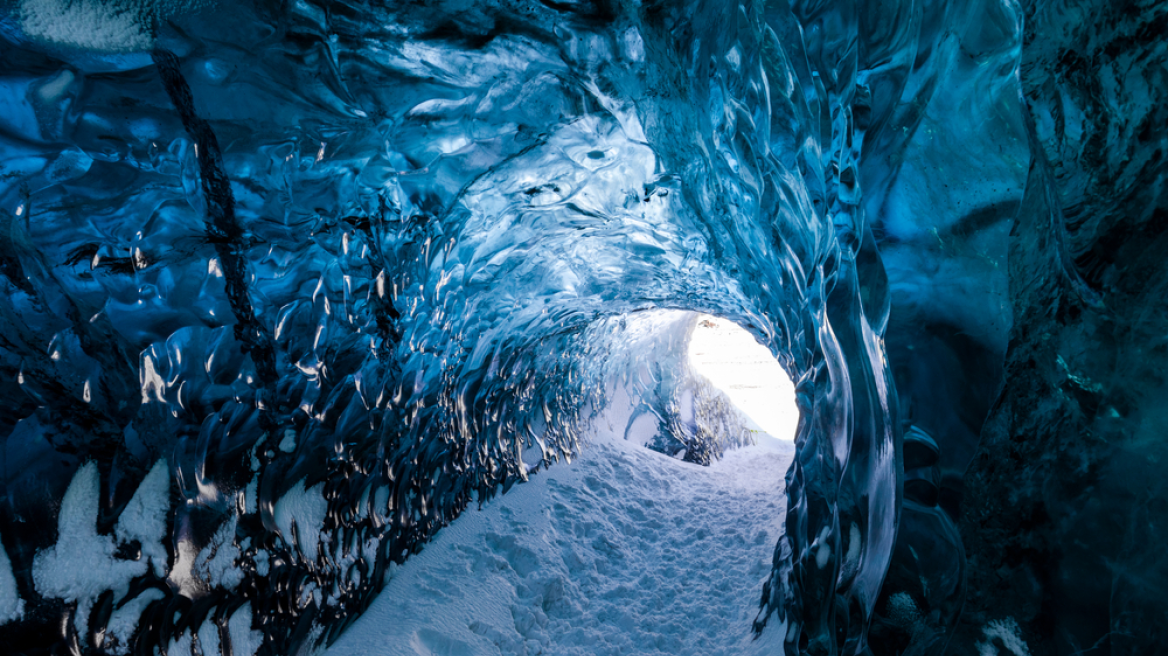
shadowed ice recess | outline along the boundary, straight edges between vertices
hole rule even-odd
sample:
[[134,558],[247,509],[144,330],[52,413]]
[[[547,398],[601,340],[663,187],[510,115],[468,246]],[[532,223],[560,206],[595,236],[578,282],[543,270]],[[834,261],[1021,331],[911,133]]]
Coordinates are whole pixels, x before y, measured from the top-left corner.
[[[16,654],[242,656],[361,652],[373,640],[393,654],[669,653],[1026,656],[1147,653],[1165,640],[1166,560],[1146,547],[1166,540],[1163,476],[1165,288],[1164,110],[1166,4],[1147,0],[762,1],[688,0],[16,0],[0,7],[0,645]],[[738,346],[709,340],[738,328]]]

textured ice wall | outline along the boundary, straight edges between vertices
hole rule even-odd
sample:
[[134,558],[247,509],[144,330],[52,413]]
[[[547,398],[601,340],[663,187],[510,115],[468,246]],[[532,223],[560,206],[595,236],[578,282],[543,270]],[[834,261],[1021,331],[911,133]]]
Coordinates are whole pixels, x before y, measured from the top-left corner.
[[1025,28],[1020,75],[1032,161],[1009,250],[1010,296],[1015,318],[1005,362],[1007,382],[984,430],[981,447],[966,477],[968,504],[960,527],[969,553],[969,593],[955,654],[973,654],[991,639],[986,627],[1009,617],[1032,656],[1084,653],[1129,655],[1161,653],[1168,638],[1168,562],[1161,547],[1168,538],[1168,495],[1164,475],[1168,351],[1165,344],[1168,217],[1166,187],[1168,140],[1167,6],[1161,2],[1030,2],[1024,3]]
[[911,647],[919,653],[941,653],[952,636],[964,599],[965,553],[957,526],[961,513],[964,474],[978,446],[981,427],[1001,385],[1003,355],[1010,323],[1007,253],[1012,223],[1021,199],[1029,159],[1017,76],[1023,15],[1011,1],[957,0],[943,3],[903,3],[893,12],[880,3],[870,4],[861,35],[897,34],[878,48],[868,47],[867,77],[873,89],[872,115],[886,117],[879,130],[870,131],[865,140],[863,178],[866,208],[888,277],[891,307],[886,339],[898,393],[898,413],[903,429],[904,502],[892,563],[884,584],[869,639],[876,654],[898,654]]
[[1165,562],[1150,545],[1163,543],[1168,507],[1158,463],[1164,459],[1163,236],[1165,229],[1164,31],[1168,13],[1161,2],[959,2],[907,5],[894,19],[920,38],[889,56],[885,88],[904,89],[884,132],[870,134],[864,150],[865,198],[890,281],[892,312],[887,337],[904,427],[904,503],[897,543],[869,638],[875,654],[1140,654],[1161,652],[1167,625]]
[[[991,0],[726,3],[231,3],[27,0],[2,10],[0,125],[1,418],[0,609],[5,643],[18,650],[146,649],[283,653],[334,636],[379,587],[386,563],[404,558],[464,507],[581,448],[581,413],[603,402],[607,386],[661,364],[633,327],[660,308],[714,312],[749,326],[796,375],[804,423],[788,487],[790,515],[759,614],[796,652],[863,653],[868,628],[875,653],[1084,652],[1146,653],[1164,642],[1162,532],[1163,266],[1163,4]],[[670,403],[685,383],[662,368],[651,384],[665,451],[718,423],[670,424]],[[71,579],[52,566],[83,554],[88,567]]]
[[[3,638],[17,649],[151,650],[286,654],[337,635],[379,588],[388,562],[403,559],[466,506],[525,478],[533,449],[548,464],[581,449],[581,411],[603,401],[602,366],[625,348],[609,317],[664,307],[726,315],[757,333],[796,376],[803,422],[788,487],[790,514],[758,623],[815,652],[859,651],[891,550],[899,498],[893,395],[881,338],[889,308],[885,278],[861,201],[859,163],[872,92],[859,77],[858,7],[707,3],[246,3],[149,19],[129,45],[61,41],[16,11],[3,15],[3,218],[0,392],[6,403],[1,532],[19,593]],[[109,563],[76,587],[36,575],[38,563],[87,536]],[[170,472],[163,486],[148,475],[161,460]]]

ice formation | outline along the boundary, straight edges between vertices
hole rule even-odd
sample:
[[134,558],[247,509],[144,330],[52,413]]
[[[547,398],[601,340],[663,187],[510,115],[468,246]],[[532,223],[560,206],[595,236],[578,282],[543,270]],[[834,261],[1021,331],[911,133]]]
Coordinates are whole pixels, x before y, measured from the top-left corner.
[[786,519],[766,585],[740,593],[761,603],[752,630],[791,655],[1012,652],[1149,654],[1166,640],[1168,569],[1154,546],[1168,538],[1164,481],[1164,272],[1165,32],[1168,7],[1155,0],[742,1],[488,0],[484,2],[25,0],[0,7],[0,530],[0,641],[16,653],[294,654],[331,644],[375,598],[387,575],[466,509],[587,450],[591,420],[620,387],[635,396],[624,435],[700,466],[751,440],[739,416],[685,364],[696,312],[737,322],[768,348],[792,377],[801,417],[785,487]]

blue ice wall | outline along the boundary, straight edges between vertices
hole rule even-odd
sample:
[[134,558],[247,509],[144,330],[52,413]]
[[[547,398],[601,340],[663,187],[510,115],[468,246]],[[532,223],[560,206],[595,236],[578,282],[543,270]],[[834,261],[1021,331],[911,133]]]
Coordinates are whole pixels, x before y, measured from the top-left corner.
[[0,209],[4,211],[0,360],[4,404],[0,530],[8,565],[0,570],[4,638],[18,650],[129,652],[289,654],[336,637],[379,590],[388,563],[404,559],[465,507],[525,479],[534,460],[549,465],[586,448],[586,410],[604,402],[607,382],[644,366],[618,317],[666,308],[730,316],[766,342],[796,378],[803,420],[788,488],[790,514],[756,626],[819,652],[859,651],[893,546],[899,499],[896,405],[881,336],[887,322],[888,288],[862,199],[860,165],[872,89],[862,80],[858,7],[742,3],[164,3],[28,0],[3,13]]
[[868,80],[874,89],[872,114],[886,117],[881,128],[870,132],[865,142],[863,177],[866,208],[888,277],[891,307],[886,343],[898,391],[898,407],[903,435],[904,499],[897,540],[869,636],[874,653],[943,653],[953,634],[966,596],[966,556],[960,532],[965,473],[978,448],[982,425],[1000,389],[1008,331],[1011,324],[1008,253],[1010,236],[1025,184],[1030,157],[1017,78],[1024,18],[1021,8],[1009,2],[959,1],[943,3],[905,3],[892,13],[872,5],[860,34],[897,34],[886,46],[869,48]]
[[1006,383],[983,431],[982,444],[966,476],[967,507],[960,527],[968,553],[969,594],[956,643],[988,644],[985,625],[1010,617],[1034,656],[1077,653],[1146,654],[1162,652],[1168,635],[1168,564],[1161,549],[1168,524],[1168,491],[1164,483],[1166,383],[1165,314],[1166,175],[1168,79],[1165,70],[1168,5],[1155,2],[1024,3],[1024,38],[1019,77],[1026,102],[1025,123],[1032,161],[1009,245],[1010,297],[1014,319],[1005,360]]
[[660,419],[659,449],[705,459],[734,444],[719,413],[675,413],[689,379],[674,364],[687,310],[735,319],[768,345],[795,378],[802,419],[787,487],[789,517],[763,590],[755,629],[782,636],[787,654],[1151,654],[1164,643],[1163,477],[1164,265],[1164,3],[1038,0],[682,2],[483,2],[19,0],[0,8],[0,609],[0,640],[17,653],[288,654],[329,642],[371,601],[390,563],[404,560],[461,511],[587,448],[588,418],[622,382]]
[[[1163,559],[1156,554],[1168,516],[1159,464],[1164,456],[1162,315],[1165,151],[1163,37],[1168,8],[1158,2],[1034,2],[903,5],[901,13],[880,12],[920,38],[889,58],[882,80],[903,98],[892,106],[884,132],[870,134],[865,145],[865,200],[889,279],[892,307],[887,336],[903,430],[904,501],[896,545],[869,635],[873,653],[976,655],[1148,654],[1162,652],[1168,620]],[[882,153],[893,166],[874,166]]]

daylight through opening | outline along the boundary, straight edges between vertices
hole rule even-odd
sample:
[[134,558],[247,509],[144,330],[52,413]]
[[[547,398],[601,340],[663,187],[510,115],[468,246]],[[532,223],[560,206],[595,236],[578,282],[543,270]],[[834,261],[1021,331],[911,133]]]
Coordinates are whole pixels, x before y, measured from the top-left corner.
[[747,421],[751,430],[783,441],[794,441],[799,418],[793,382],[771,352],[756,340],[752,334],[731,320],[703,314],[699,316],[689,343],[689,360],[695,372],[706,378],[726,395]]

